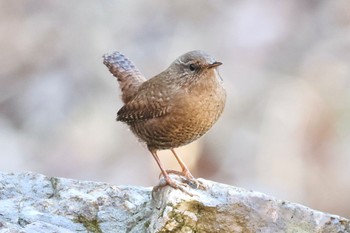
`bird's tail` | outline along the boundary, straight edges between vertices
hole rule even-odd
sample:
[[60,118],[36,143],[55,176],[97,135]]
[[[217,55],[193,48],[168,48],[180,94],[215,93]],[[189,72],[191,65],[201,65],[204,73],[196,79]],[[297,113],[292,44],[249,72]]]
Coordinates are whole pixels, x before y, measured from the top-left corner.
[[117,78],[122,94],[122,99],[124,103],[127,103],[134,95],[137,92],[138,88],[146,79],[136,67],[129,59],[119,52],[115,52],[111,54],[105,54],[103,57],[103,62],[108,68],[111,73]]

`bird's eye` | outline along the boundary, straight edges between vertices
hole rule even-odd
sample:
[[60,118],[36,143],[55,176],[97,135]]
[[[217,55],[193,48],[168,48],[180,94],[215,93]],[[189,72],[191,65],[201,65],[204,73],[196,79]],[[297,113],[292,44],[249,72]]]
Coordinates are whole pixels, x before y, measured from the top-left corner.
[[193,71],[197,68],[196,67],[194,64],[190,64],[189,67],[190,70]]

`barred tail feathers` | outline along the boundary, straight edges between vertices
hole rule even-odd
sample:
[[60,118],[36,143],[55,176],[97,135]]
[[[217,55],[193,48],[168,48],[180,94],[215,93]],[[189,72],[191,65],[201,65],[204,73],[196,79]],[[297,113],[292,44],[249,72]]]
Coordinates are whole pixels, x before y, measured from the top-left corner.
[[115,52],[111,54],[107,54],[103,56],[103,62],[107,67],[112,74],[117,78],[122,94],[122,99],[124,103],[127,103],[134,95],[137,91],[138,88],[146,79],[136,67],[129,59],[119,52]]

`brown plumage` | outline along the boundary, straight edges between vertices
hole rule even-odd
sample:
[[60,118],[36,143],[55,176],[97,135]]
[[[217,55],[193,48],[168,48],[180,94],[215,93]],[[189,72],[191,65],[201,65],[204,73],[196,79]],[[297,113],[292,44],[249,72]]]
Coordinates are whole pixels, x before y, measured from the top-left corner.
[[163,168],[157,155],[157,150],[171,149],[171,150],[182,168],[182,172],[175,172],[185,176],[191,181],[197,183],[189,171],[186,166],[176,154],[173,149],[187,144],[197,139],[207,132],[217,120],[221,114],[224,108],[226,97],[226,93],[221,84],[221,79],[217,71],[217,67],[223,63],[217,62],[213,57],[202,51],[192,51],[181,56],[177,59],[163,72],[148,80],[146,80],[132,62],[119,52],[104,56],[104,64],[108,67],[110,71],[117,79],[122,92],[122,99],[125,105],[117,112],[117,120],[128,124],[133,133],[142,141],[146,144],[148,148],[156,160],[164,176],[167,183],[174,188],[182,188],[169,177],[167,171]]

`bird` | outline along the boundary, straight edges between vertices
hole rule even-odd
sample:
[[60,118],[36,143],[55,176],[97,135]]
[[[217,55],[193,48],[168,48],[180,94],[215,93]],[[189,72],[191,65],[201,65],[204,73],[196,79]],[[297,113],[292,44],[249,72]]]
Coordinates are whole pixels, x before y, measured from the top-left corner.
[[[109,70],[117,79],[121,92],[121,97],[124,104],[118,111],[116,120],[126,123],[139,140],[145,144],[157,163],[165,180],[165,184],[177,189],[183,190],[182,185],[169,176],[170,173],[175,173],[184,177],[198,188],[198,183],[180,157],[176,154],[175,149],[195,141],[207,132],[218,119],[223,112],[226,100],[226,92],[223,86],[223,81],[218,72],[218,67],[224,64],[202,50],[195,50],[186,53],[177,58],[169,67],[157,75],[147,80],[131,60],[118,51],[103,55],[103,62]],[[157,153],[161,150],[171,150],[182,170],[181,171],[166,170],[162,164]]]

